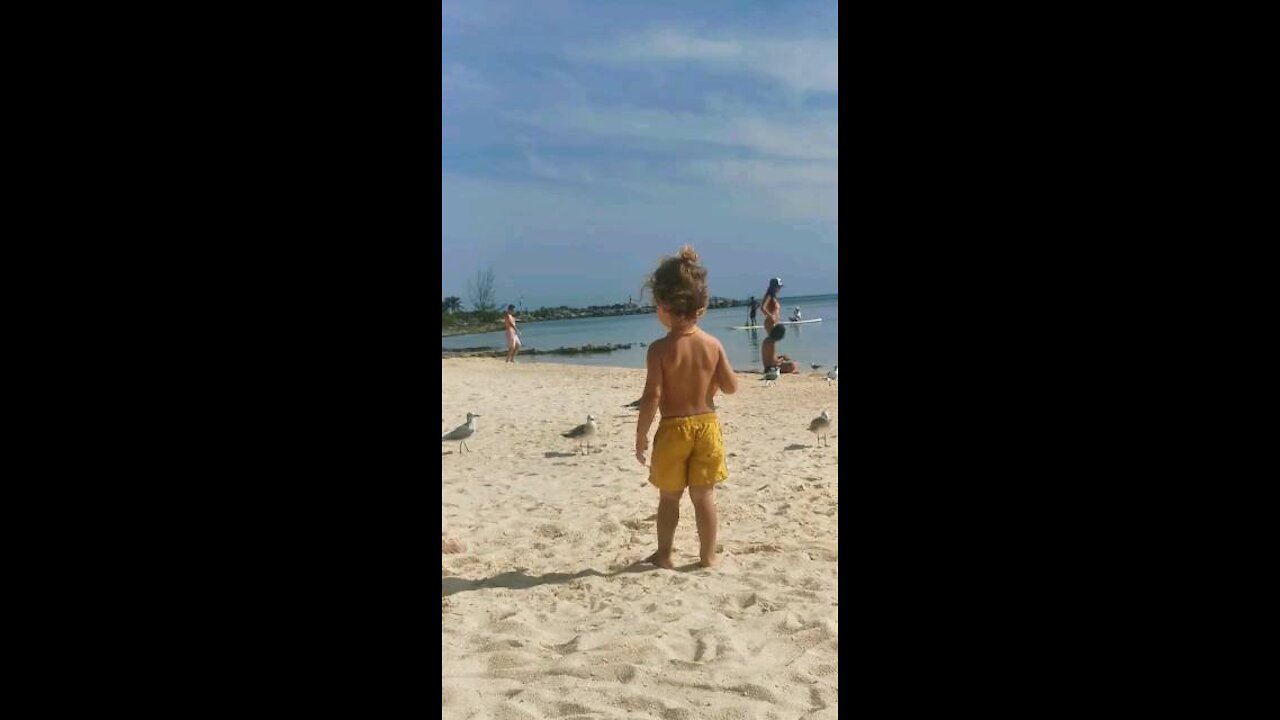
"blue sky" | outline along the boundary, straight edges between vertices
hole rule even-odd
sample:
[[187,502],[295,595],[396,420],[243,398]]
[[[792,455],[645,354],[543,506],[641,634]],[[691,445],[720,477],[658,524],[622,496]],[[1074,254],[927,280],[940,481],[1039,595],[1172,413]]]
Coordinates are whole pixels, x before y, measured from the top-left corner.
[[478,269],[494,268],[500,304],[524,302],[525,306],[607,304],[639,296],[641,283],[660,258],[690,242],[703,255],[713,295],[733,297],[760,296],[772,276],[781,276],[791,296],[835,292],[838,286],[838,42],[836,1],[688,1],[446,0],[442,5],[442,296],[457,295],[468,303],[467,282]]

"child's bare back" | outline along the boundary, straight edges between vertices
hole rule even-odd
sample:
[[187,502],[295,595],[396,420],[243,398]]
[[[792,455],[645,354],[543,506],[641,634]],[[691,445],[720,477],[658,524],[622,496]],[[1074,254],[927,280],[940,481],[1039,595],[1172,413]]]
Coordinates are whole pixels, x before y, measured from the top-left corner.
[[646,387],[646,395],[656,388],[661,416],[665,418],[691,416],[714,412],[713,399],[718,390],[724,389],[731,394],[736,390],[736,379],[719,340],[695,327],[687,331],[673,331],[650,346],[648,364],[651,369],[647,382],[659,386],[655,388]]

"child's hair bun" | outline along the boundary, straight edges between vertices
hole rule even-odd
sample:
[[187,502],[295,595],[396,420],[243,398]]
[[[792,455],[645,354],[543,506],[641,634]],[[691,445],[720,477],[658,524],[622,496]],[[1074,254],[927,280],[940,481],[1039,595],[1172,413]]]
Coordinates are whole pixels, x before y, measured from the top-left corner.
[[653,292],[655,304],[666,307],[674,315],[691,318],[700,317],[707,307],[709,296],[706,280],[707,270],[699,264],[699,255],[690,245],[684,245],[675,257],[664,257],[646,284]]

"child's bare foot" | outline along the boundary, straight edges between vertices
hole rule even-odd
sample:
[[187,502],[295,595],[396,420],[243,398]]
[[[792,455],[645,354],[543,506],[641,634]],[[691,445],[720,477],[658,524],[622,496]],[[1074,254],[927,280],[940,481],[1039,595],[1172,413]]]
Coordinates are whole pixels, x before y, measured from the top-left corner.
[[459,553],[465,551],[465,545],[459,541],[451,539],[447,539],[442,536],[442,553]]
[[674,569],[674,564],[669,554],[665,556],[660,556],[658,552],[657,551],[642,562],[650,563],[665,569]]
[[709,558],[703,559],[699,561],[699,566],[705,568],[710,568],[715,567],[718,563],[718,557],[714,555]]

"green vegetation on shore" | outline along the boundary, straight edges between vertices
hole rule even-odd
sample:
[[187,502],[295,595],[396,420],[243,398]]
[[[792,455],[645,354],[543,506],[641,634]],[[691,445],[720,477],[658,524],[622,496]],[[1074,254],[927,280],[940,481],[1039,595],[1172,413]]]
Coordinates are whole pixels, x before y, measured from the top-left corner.
[[464,319],[461,323],[452,317],[442,317],[442,337],[492,332],[503,330],[503,325],[502,321],[494,322],[488,322],[477,320],[473,322]]

